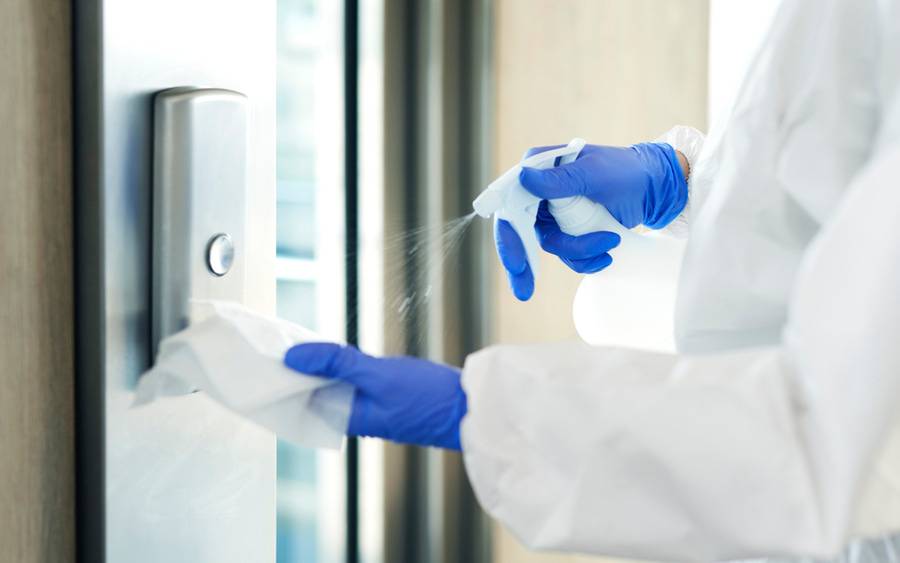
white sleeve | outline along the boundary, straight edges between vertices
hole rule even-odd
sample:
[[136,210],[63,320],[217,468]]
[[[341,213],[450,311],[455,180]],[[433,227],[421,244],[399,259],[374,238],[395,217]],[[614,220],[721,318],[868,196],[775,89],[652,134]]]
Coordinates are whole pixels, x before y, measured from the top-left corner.
[[678,238],[686,238],[689,230],[689,220],[692,204],[691,198],[694,177],[693,173],[700,158],[705,140],[705,134],[692,127],[680,125],[674,127],[654,141],[669,144],[676,150],[681,152],[687,160],[689,169],[688,182],[688,200],[682,212],[661,231],[669,234]]
[[530,547],[639,558],[708,561],[781,554],[831,556],[844,545],[868,465],[892,422],[900,394],[900,242],[897,230],[900,206],[900,151],[893,149],[867,165],[804,256],[791,305],[781,346],[689,357],[586,346],[580,343],[492,347],[468,357],[462,376],[470,407],[462,426],[462,441],[467,471],[482,505]]

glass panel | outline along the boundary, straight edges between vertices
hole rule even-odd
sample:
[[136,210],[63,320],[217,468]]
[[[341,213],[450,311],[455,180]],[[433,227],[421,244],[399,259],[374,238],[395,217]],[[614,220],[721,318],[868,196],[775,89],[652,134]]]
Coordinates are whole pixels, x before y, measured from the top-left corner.
[[[277,75],[277,227],[277,315],[318,332],[323,338],[342,339],[344,322],[343,228],[342,133],[342,2],[331,0],[278,0]],[[344,559],[345,536],[344,461],[341,453],[310,450],[279,441],[277,453],[277,562],[282,563],[306,562],[335,563]]]
[[315,318],[316,314],[315,284],[311,282],[283,280],[277,281],[277,310],[278,316],[314,330],[316,326]]
[[314,81],[317,53],[317,27],[318,13],[316,0],[278,0],[277,49],[277,172],[277,246],[279,254],[311,256],[314,252],[315,204],[315,129],[314,125],[315,95]]
[[312,189],[306,188],[286,188],[287,182],[279,182],[279,194],[290,191],[307,197],[290,199],[285,196],[279,196],[276,213],[277,219],[277,251],[280,256],[289,256],[312,257],[314,252],[315,242],[315,220],[313,199],[314,195]]
[[318,561],[318,548],[317,525],[314,508],[316,504],[316,460],[314,451],[279,442],[277,450],[277,494],[278,500],[277,523],[277,543],[276,550],[278,562],[297,562]]

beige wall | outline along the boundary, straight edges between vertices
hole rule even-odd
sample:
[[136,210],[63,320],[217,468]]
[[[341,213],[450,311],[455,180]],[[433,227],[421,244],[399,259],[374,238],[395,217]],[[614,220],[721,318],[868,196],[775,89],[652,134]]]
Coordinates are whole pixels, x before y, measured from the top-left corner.
[[[675,124],[689,124],[702,129],[706,127],[708,0],[680,0],[672,3],[655,0],[496,0],[494,17],[495,89],[493,160],[497,174],[517,161],[529,146],[564,143],[577,135],[597,144],[623,144],[652,139]],[[499,268],[494,272],[495,309],[492,313],[494,342],[532,342],[567,339],[576,336],[569,309],[580,278],[560,264],[554,256],[544,256],[534,298],[525,304],[514,301]],[[499,563],[557,563],[589,560],[584,557],[529,553],[498,526],[495,535],[495,560]]]
[[0,411],[0,562],[63,562],[75,560],[74,485],[74,452],[72,230],[70,1],[66,0],[1,0],[0,5],[0,175]]

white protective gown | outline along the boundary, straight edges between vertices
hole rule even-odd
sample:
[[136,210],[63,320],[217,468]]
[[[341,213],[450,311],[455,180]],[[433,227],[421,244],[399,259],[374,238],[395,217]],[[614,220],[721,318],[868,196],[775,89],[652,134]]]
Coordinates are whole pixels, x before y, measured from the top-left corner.
[[681,353],[672,355],[571,343],[491,347],[468,357],[462,376],[470,407],[462,425],[462,441],[468,473],[481,504],[530,547],[652,559],[704,561],[775,555],[834,556],[850,539],[900,531],[900,435],[895,414],[900,413],[900,30],[900,0],[789,0],[784,4],[748,76],[728,124],[708,140],[693,167],[688,247],[679,287],[676,333]]

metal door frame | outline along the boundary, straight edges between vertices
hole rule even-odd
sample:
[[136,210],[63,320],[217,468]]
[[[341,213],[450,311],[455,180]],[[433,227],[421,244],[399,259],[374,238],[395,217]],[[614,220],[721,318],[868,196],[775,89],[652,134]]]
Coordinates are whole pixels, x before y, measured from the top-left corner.
[[[80,561],[110,561],[111,530],[117,525],[109,503],[120,497],[110,493],[111,463],[116,463],[121,439],[115,437],[127,408],[120,403],[141,373],[150,364],[151,164],[152,101],[154,92],[176,86],[211,86],[244,92],[252,101],[251,162],[250,183],[259,202],[248,205],[248,214],[255,220],[274,212],[274,1],[222,4],[205,0],[146,2],[139,0],[85,0],[73,3],[76,287],[76,475],[77,551]],[[256,534],[272,534],[269,543],[274,557],[274,439],[247,431],[240,445],[257,444],[248,455],[260,474],[251,480],[259,497],[257,508],[264,507],[271,495],[271,522],[259,522]],[[247,252],[259,255],[256,285],[248,294],[256,308],[274,310],[274,230],[259,227]],[[197,530],[196,543],[211,545],[212,526]],[[164,548],[165,540],[149,532],[146,545]],[[185,436],[194,436],[193,417],[185,414]],[[265,483],[271,465],[272,492],[268,494]],[[209,467],[210,482],[214,482],[218,465]],[[257,538],[263,561],[268,548]],[[174,490],[161,486],[164,492],[178,498]],[[140,546],[136,546],[134,557],[141,557]]]

